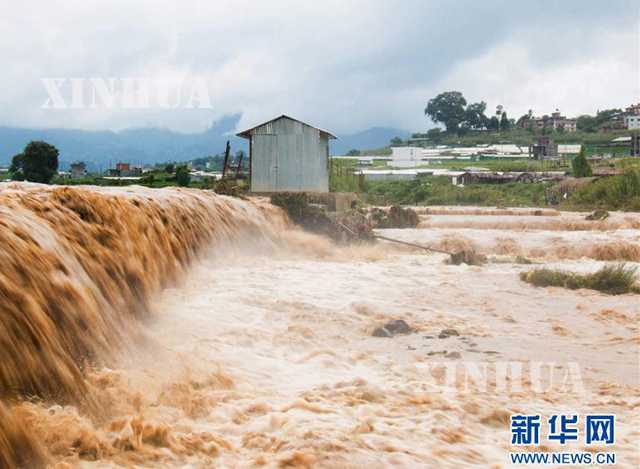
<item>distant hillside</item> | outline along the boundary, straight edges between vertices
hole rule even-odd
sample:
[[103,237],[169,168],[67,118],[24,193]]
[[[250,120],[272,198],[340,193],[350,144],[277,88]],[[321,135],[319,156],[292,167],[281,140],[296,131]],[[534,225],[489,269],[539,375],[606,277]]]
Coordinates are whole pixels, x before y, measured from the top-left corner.
[[[65,170],[72,161],[84,161],[90,170],[106,169],[109,165],[121,161],[150,164],[168,161],[184,161],[213,155],[223,152],[227,140],[231,140],[232,151],[241,150],[248,151],[247,141],[232,135],[241,116],[236,115],[226,117],[216,122],[208,129],[202,133],[186,134],[158,128],[127,129],[118,132],[106,131],[90,131],[59,129],[25,129],[0,126],[0,164],[8,164],[13,156],[21,151],[30,140],[43,140],[53,144],[60,150],[60,167]],[[408,138],[409,133],[390,128],[374,128],[352,135],[339,136],[340,140],[332,140],[330,144],[331,154],[343,154],[352,149],[366,149],[377,148],[388,144],[393,137]]]
[[117,132],[107,131],[91,131],[56,129],[23,129],[0,126],[0,163],[5,164],[31,140],[44,140],[56,146],[60,151],[61,169],[66,164],[76,160],[86,162],[90,170],[97,170],[100,165],[105,169],[112,163],[119,161],[129,161],[135,163],[151,163],[169,161],[184,161],[194,158],[212,155],[224,151],[227,140],[231,140],[233,150],[242,149],[246,151],[248,147],[246,140],[229,135],[235,128],[240,116],[230,116],[216,122],[204,132],[195,134],[178,133],[167,129],[151,128],[128,129]]
[[409,132],[387,127],[375,127],[355,134],[342,136],[338,134],[339,140],[332,140],[330,144],[330,151],[332,155],[343,155],[351,149],[363,150],[380,148],[389,144],[390,140],[397,136],[404,140],[411,138],[411,133]]

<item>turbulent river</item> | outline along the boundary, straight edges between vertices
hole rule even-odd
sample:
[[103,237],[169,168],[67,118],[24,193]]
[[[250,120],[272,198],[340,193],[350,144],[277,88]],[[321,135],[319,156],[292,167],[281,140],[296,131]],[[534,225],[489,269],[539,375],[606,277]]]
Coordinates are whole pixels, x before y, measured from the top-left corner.
[[[584,222],[584,214],[462,208],[423,211],[418,229],[385,231],[386,236],[446,249],[473,248],[490,256],[487,266],[444,265],[446,256],[386,243],[346,246],[294,229],[278,209],[258,199],[247,201],[190,190],[129,188],[68,188],[21,184],[0,185],[0,468],[210,468],[214,467],[323,468],[509,467],[510,414],[615,413],[618,467],[640,466],[639,296],[608,296],[592,291],[536,288],[520,281],[517,274],[536,266],[513,263],[517,254],[547,265],[590,273],[609,261],[640,262],[640,220],[637,214],[617,214],[601,222]],[[439,392],[427,389],[420,365],[436,362],[554,362],[562,378],[570,361],[580,364],[581,390],[550,386],[541,393],[526,384],[515,392],[473,389]],[[372,331],[392,319],[404,319],[416,332],[391,338],[372,337]],[[544,441],[545,451],[564,451],[557,443]],[[437,338],[443,329],[455,329],[459,336]],[[594,450],[577,441],[571,450]]]

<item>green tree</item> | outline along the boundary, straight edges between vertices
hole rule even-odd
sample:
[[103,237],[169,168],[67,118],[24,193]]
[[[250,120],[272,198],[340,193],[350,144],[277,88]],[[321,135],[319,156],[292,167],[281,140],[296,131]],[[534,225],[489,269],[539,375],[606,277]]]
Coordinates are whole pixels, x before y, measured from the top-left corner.
[[164,172],[165,172],[170,174],[174,172],[174,164],[172,163],[168,163],[165,165]]
[[487,129],[490,130],[495,131],[500,129],[500,121],[497,116],[492,116],[489,120],[487,124]]
[[401,145],[404,143],[402,139],[400,137],[396,136],[397,137],[392,138],[390,142],[391,144],[396,146]]
[[57,171],[59,151],[55,146],[43,141],[31,141],[25,147],[22,153],[18,154],[13,157],[10,169],[13,179],[17,180],[21,180],[25,179],[31,182],[46,183],[50,183]]
[[593,174],[592,169],[586,158],[586,150],[584,144],[582,144],[579,154],[573,158],[572,162],[573,176],[577,178],[586,177],[591,177]]
[[464,118],[462,124],[463,126],[468,128],[477,130],[482,129],[486,126],[487,118],[485,114],[486,109],[487,105],[484,101],[477,103],[473,103],[468,105],[464,112]]
[[524,122],[528,120],[529,117],[528,114],[525,114],[518,118],[518,119],[515,124],[517,128],[523,128],[524,126]]
[[428,102],[424,112],[434,123],[441,123],[445,125],[448,131],[451,126],[446,125],[448,121],[458,120],[454,127],[457,129],[458,125],[464,120],[465,107],[468,103],[460,91],[451,91],[442,93],[430,100]]
[[592,116],[588,115],[582,115],[577,118],[576,125],[577,129],[587,133],[594,133],[597,131],[598,123],[596,118]]
[[181,187],[187,187],[190,181],[190,175],[188,169],[185,167],[179,167],[176,172],[176,180],[177,184]]
[[452,133],[457,133],[459,129],[460,120],[456,118],[449,118],[445,123],[446,131]]
[[361,154],[360,150],[356,149],[350,149],[346,154],[346,156],[360,156]]
[[612,109],[598,111],[596,117],[596,122],[597,126],[600,126],[615,119],[620,118],[623,110],[614,108]]
[[507,115],[506,111],[503,111],[501,115],[500,122],[500,129],[503,131],[509,130],[510,126],[510,122]]
[[155,179],[155,175],[153,173],[149,173],[141,177],[141,183],[150,185],[154,183]]
[[530,108],[527,113],[521,116],[516,122],[516,126],[520,128],[523,128],[524,123],[529,120],[533,118],[533,112]]
[[435,142],[435,143],[439,143],[443,137],[443,133],[441,129],[437,127],[430,129],[427,132],[426,137]]

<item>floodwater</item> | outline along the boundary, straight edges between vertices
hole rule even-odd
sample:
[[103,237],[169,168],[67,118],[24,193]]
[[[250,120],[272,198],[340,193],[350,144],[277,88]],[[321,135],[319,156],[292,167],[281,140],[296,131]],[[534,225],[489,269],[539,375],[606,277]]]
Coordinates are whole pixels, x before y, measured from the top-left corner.
[[[509,415],[518,413],[542,415],[604,413],[616,414],[616,450],[619,468],[640,466],[639,301],[634,295],[608,296],[592,291],[533,287],[518,280],[518,274],[536,266],[512,263],[519,253],[548,266],[587,272],[597,270],[607,259],[633,262],[640,234],[638,215],[616,214],[591,228],[577,229],[585,214],[538,216],[526,213],[502,215],[482,213],[424,214],[420,229],[384,231],[385,236],[448,249],[472,246],[490,257],[486,266],[444,265],[447,256],[386,243],[341,247],[288,226],[277,212],[259,202],[242,202],[213,196],[198,200],[198,211],[216,210],[203,219],[216,233],[192,235],[204,244],[192,253],[190,270],[170,269],[176,280],[166,285],[155,278],[147,301],[134,304],[148,312],[132,321],[110,312],[127,327],[106,355],[81,372],[92,399],[90,404],[41,392],[36,400],[19,393],[4,399],[8,414],[24,429],[37,457],[56,468],[209,468],[213,467],[326,468],[509,467],[510,438]],[[508,362],[555,362],[561,381],[571,362],[578,362],[582,388],[561,389],[561,382],[540,393],[525,384],[519,392],[469,389],[434,393],[419,371],[421,364],[452,361],[485,363]],[[416,332],[392,338],[372,338],[372,330],[392,319],[404,319]],[[150,195],[145,189],[130,189],[125,193],[84,189],[100,201],[116,195],[121,205]],[[543,440],[539,451],[589,451],[582,440],[562,446]],[[173,196],[192,207],[190,192],[168,190],[157,204],[169,204]],[[32,188],[30,196],[47,205],[53,196]],[[438,339],[441,329],[454,328],[460,335]],[[117,324],[106,324],[97,336],[112,333]],[[165,206],[171,218],[185,209]],[[623,247],[597,254],[608,243]],[[222,223],[226,226],[222,234],[212,226]]]

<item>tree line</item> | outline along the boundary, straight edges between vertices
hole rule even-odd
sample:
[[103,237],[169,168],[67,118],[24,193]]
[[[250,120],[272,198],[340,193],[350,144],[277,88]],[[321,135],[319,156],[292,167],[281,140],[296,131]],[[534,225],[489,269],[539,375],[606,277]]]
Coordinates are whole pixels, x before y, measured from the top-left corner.
[[492,131],[509,130],[514,124],[513,120],[509,118],[502,105],[498,105],[496,109],[495,114],[490,117],[486,116],[487,103],[483,101],[468,104],[462,93],[458,91],[448,91],[440,94],[428,102],[424,112],[434,123],[439,123],[445,126],[446,132],[453,133],[465,132],[471,130],[488,130]]
[[[533,111],[530,110],[516,120],[509,118],[506,111],[502,105],[497,106],[494,114],[490,116],[486,115],[487,107],[486,102],[468,103],[462,93],[458,91],[450,91],[441,93],[429,100],[424,110],[424,114],[433,122],[444,126],[444,131],[438,127],[431,129],[425,134],[415,134],[414,137],[426,137],[437,141],[443,132],[460,135],[472,131],[505,131],[514,128],[523,128],[525,122],[533,117]],[[576,119],[576,126],[578,130],[587,133],[596,133],[600,128],[613,126],[622,118],[623,110],[616,108],[598,111],[596,116],[582,115]],[[543,134],[551,133],[554,129],[545,127],[541,130]],[[546,120],[550,116],[543,115],[541,119]],[[532,125],[528,127],[533,131]],[[562,127],[558,131],[563,132]]]

